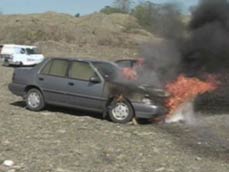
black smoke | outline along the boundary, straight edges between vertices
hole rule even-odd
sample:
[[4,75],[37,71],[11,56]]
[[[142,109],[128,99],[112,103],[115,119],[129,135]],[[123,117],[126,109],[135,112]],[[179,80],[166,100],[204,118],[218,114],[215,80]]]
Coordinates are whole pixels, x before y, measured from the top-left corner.
[[[140,48],[140,57],[144,58],[145,63],[142,67],[142,72],[137,72],[141,75],[139,77],[141,83],[148,85],[153,85],[157,87],[163,88],[170,82],[176,79],[178,75],[182,70],[181,59],[181,42],[184,42],[184,38],[186,34],[186,26],[183,21],[183,18],[180,6],[178,3],[154,4],[147,2],[148,5],[150,5],[150,8],[146,8],[147,10],[152,16],[146,19],[152,20],[149,21],[151,29],[147,29],[157,36],[149,43],[144,44]],[[151,10],[151,12],[148,11]]]
[[204,77],[203,73],[212,74],[216,74],[220,83],[219,88],[215,91],[211,93],[207,93],[199,97],[196,101],[196,108],[208,111],[210,110],[215,112],[220,113],[224,111],[228,112],[229,98],[229,31],[229,4],[228,0],[200,0],[198,5],[192,12],[191,20],[188,27],[188,36],[184,40],[182,45],[180,46],[181,50],[182,58],[181,62],[183,72],[192,76],[199,77]]
[[[220,87],[216,91],[200,97],[197,101],[197,105],[202,105],[197,108],[204,107],[208,109],[216,108],[218,112],[229,105],[229,0],[200,0],[197,6],[192,9],[190,20],[186,27],[183,27],[184,31],[178,30],[175,27],[171,29],[170,35],[164,34],[159,36],[163,36],[162,41],[156,41],[156,43],[151,43],[142,47],[141,56],[145,59],[144,72],[144,76],[140,78],[144,80],[143,82],[151,82],[152,80],[149,74],[156,74],[152,77],[157,78],[158,82],[155,81],[156,85],[164,87],[168,83],[177,78],[178,75],[182,74],[186,74],[186,76],[197,77],[202,80],[207,79],[206,74],[216,74],[221,83]],[[158,26],[167,27],[166,22]],[[177,37],[177,33],[181,33],[179,37]],[[167,17],[168,21],[170,19],[168,15]]]
[[188,35],[181,46],[183,68],[185,72],[193,74],[198,76],[199,74],[204,72],[211,73],[216,73],[229,70],[229,2],[226,0],[201,0],[198,6],[193,10],[189,27]]
[[[174,19],[174,15],[166,15],[166,21],[161,21],[161,15],[159,15],[158,20],[163,24],[158,24],[159,30],[163,30],[163,28],[170,28],[169,37],[166,33],[161,35],[166,41],[158,46],[153,43],[143,47],[141,52],[141,56],[144,57],[147,62],[147,70],[152,70],[158,74],[159,78],[163,78],[168,81],[174,78],[174,75],[178,75],[182,73],[192,76],[198,77],[205,73],[224,73],[229,71],[229,4],[228,0],[200,0],[198,5],[193,8],[190,21],[187,27],[183,27],[179,29],[175,27],[171,27],[171,21],[175,24]],[[169,8],[163,8],[166,13],[171,14]],[[175,18],[181,21],[182,17],[178,15]],[[175,13],[180,15],[180,11]],[[169,41],[169,46],[164,46],[164,44],[168,45]],[[154,66],[152,68],[148,65]],[[181,64],[177,64],[178,61]],[[175,9],[179,8],[172,8]]]
[[144,59],[143,72],[141,72],[141,75],[139,81],[142,83],[147,84],[151,83],[151,84],[156,86],[157,87],[164,87],[167,83],[173,81],[171,80],[175,80],[180,70],[181,56],[180,52],[178,50],[179,48],[173,40],[160,40],[146,44],[142,46],[141,55]]

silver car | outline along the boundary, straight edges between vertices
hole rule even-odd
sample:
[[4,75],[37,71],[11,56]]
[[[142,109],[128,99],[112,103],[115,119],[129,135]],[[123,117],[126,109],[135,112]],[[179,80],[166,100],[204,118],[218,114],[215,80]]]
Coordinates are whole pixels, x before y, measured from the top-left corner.
[[149,119],[166,114],[166,110],[163,105],[166,95],[163,90],[154,89],[150,87],[138,86],[123,82],[120,82],[120,69],[115,63],[103,61],[59,58],[45,59],[43,62],[32,68],[17,68],[14,72],[12,82],[9,86],[9,90],[14,94],[23,97],[29,110],[35,111],[39,111],[49,104],[93,111],[102,113],[104,118],[109,117],[113,122],[120,123],[126,123],[134,118],[145,118]]

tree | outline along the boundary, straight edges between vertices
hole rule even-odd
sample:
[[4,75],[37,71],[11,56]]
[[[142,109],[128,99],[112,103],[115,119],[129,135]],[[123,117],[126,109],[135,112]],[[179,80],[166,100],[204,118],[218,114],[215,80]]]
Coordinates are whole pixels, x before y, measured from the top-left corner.
[[182,21],[181,14],[176,4],[165,4],[161,5],[155,4],[149,1],[148,1],[141,3],[132,10],[132,15],[133,15],[137,18],[140,25],[147,30],[154,33],[158,34],[167,38],[175,39],[179,39],[183,36],[184,28],[184,24]]
[[118,13],[122,13],[124,12],[120,10],[120,9],[109,6],[105,6],[104,8],[99,11],[106,14]]
[[182,20],[182,16],[180,11],[177,5],[175,4],[163,4],[158,10],[158,16],[156,16],[155,21],[157,25],[156,31],[164,36],[168,38],[177,39],[181,39],[183,36],[185,28],[184,24]]
[[151,2],[148,1],[146,2],[141,3],[134,8],[131,13],[134,16],[138,19],[138,23],[146,29],[150,31],[151,30],[153,29],[153,23],[154,25],[153,16],[155,16],[157,12],[156,9],[156,4],[155,4]]
[[113,6],[106,6],[99,11],[106,14],[119,13],[130,13],[132,8],[132,5],[134,1],[132,0],[114,0],[113,4],[111,5]]
[[78,18],[79,16],[80,18],[80,13],[76,13],[74,16]]
[[119,9],[124,13],[129,13],[131,10],[133,2],[133,0],[115,0],[114,3],[113,2],[115,8]]

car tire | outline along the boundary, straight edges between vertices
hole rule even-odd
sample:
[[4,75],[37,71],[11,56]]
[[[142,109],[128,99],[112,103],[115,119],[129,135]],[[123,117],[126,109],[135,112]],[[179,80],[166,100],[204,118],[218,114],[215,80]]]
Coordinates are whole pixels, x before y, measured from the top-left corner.
[[121,101],[118,101],[114,99],[110,104],[108,107],[108,113],[110,120],[116,123],[120,123],[124,124],[129,122],[133,119],[134,115],[134,111],[130,103],[125,99]]
[[45,104],[44,99],[42,94],[38,89],[34,88],[31,89],[27,92],[25,100],[26,100],[26,106],[29,110],[34,111],[38,111],[42,110],[45,106]]
[[9,62],[4,60],[2,65],[6,67],[10,66],[9,65]]

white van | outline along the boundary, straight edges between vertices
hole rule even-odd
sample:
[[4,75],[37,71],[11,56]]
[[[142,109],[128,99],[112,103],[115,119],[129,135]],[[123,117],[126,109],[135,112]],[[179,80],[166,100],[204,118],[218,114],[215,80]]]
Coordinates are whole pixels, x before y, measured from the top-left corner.
[[3,44],[5,45],[0,45],[0,57],[2,60],[4,65],[8,66],[9,65],[14,65],[27,66],[31,66],[39,63],[43,61],[44,57],[43,55],[38,53],[37,51],[37,47],[35,46],[22,45],[8,44]]

